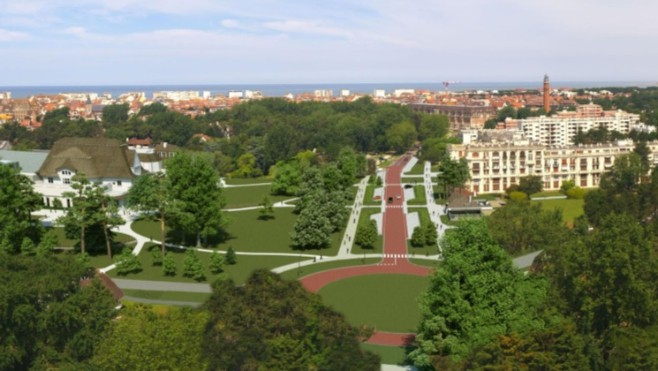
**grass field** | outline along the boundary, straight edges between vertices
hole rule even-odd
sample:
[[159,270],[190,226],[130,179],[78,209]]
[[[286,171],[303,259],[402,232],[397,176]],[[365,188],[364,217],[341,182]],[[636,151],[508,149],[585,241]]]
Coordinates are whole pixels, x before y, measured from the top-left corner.
[[404,175],[401,179],[401,183],[404,184],[423,184],[423,182],[424,178],[420,177],[404,177]]
[[206,293],[185,292],[169,291],[152,291],[140,290],[122,289],[124,295],[133,297],[156,300],[163,300],[182,301],[197,302],[201,303],[206,301],[210,296],[212,294]]
[[[249,275],[256,269],[270,269],[298,261],[298,257],[262,256],[250,256],[238,255],[236,265],[224,265],[224,272],[220,273],[240,284],[244,282]],[[191,278],[182,276],[182,262],[185,255],[183,250],[171,249],[172,254],[176,262],[177,270],[177,276],[165,276],[162,272],[162,266],[152,266],[152,258],[150,253],[146,247],[138,257],[141,263],[143,269],[141,272],[124,276],[118,276],[116,270],[109,271],[109,275],[113,277],[118,277],[130,279],[147,280],[155,280],[173,282],[196,282]],[[208,268],[210,257],[210,253],[199,252],[198,255],[206,269],[206,282],[211,282],[218,278],[219,274],[212,274]]]
[[569,226],[573,225],[573,220],[584,213],[583,207],[584,205],[584,199],[550,199],[548,200],[538,200],[532,202],[537,202],[541,203],[543,209],[548,210],[556,209],[557,208],[561,208],[563,213],[563,219]]
[[418,185],[414,186],[414,192],[415,198],[411,200],[407,201],[409,205],[426,205],[427,202],[425,186],[421,184],[422,185]]
[[[381,235],[378,235],[376,243],[374,249],[362,249],[359,245],[354,244],[351,251],[353,254],[374,253],[381,253],[383,248],[383,239]],[[364,225],[370,221],[370,216],[381,212],[380,208],[362,208],[359,219],[357,228],[358,230],[358,226]]]
[[269,200],[273,203],[293,198],[288,196],[276,196],[270,195],[270,189],[269,185],[265,184],[260,186],[226,188],[221,189],[224,195],[227,203],[225,208],[239,208],[253,206],[257,206],[262,203],[265,197],[269,197]]
[[361,343],[362,349],[369,351],[376,354],[380,356],[382,364],[388,364],[399,365],[403,364],[405,359],[406,355],[405,349],[401,347],[395,347],[378,345],[365,343]]
[[364,196],[363,204],[366,205],[379,205],[381,204],[381,200],[374,200],[373,197],[375,188],[379,188],[378,186],[371,184],[369,184],[366,188]]
[[368,258],[364,260],[358,257],[354,259],[337,261],[323,263],[319,263],[299,268],[284,272],[281,275],[284,279],[295,280],[304,276],[314,273],[343,267],[375,264],[381,260],[378,258]]
[[348,322],[356,326],[367,325],[382,331],[405,332],[415,332],[421,318],[417,299],[428,286],[429,278],[406,275],[367,275],[342,280],[331,283],[321,289],[318,293],[323,297],[323,302],[344,313]]
[[[258,210],[251,210],[226,213],[229,223],[226,227],[227,239],[212,245],[225,251],[231,245],[236,251],[251,252],[272,252],[295,253],[291,246],[292,241],[290,235],[297,217],[293,212],[293,208],[274,208],[274,219],[265,220],[259,219],[260,214]],[[160,229],[158,222],[146,220],[139,220],[133,223],[132,228],[135,232],[159,241]],[[332,236],[332,244],[330,248],[319,250],[308,250],[307,253],[331,256],[336,254],[344,229]],[[167,241],[178,243],[175,235],[168,233]],[[194,242],[192,238],[188,238],[188,244]]]
[[437,266],[438,261],[436,260],[423,259],[415,258],[410,258],[409,261],[414,264],[424,266],[431,267],[433,268]]
[[424,173],[424,164],[420,161],[416,163],[409,172],[407,172],[403,173],[408,175],[410,174],[413,175],[419,175]]
[[[114,263],[114,259],[110,259],[107,255],[105,245],[92,248],[88,245],[86,250],[90,252],[89,263],[92,267],[100,268],[105,267]],[[130,248],[134,247],[135,240],[130,236],[125,234],[114,232],[114,242],[112,248],[113,256],[115,257],[121,253],[124,248]],[[58,239],[58,246],[61,247],[72,248],[78,243],[78,239],[67,239],[65,235],[64,228],[59,227],[52,228]]]
[[533,197],[547,197],[560,196],[564,196],[564,194],[559,191],[543,191],[541,192],[535,193],[530,196]]

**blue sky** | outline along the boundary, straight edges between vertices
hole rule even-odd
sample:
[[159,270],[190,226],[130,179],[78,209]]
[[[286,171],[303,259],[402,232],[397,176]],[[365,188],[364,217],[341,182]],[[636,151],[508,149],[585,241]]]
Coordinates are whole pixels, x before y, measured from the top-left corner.
[[452,80],[475,82],[534,81],[548,73],[554,81],[637,81],[657,82],[658,1],[652,0],[451,0],[402,1],[398,0],[304,0],[0,0],[0,86],[41,85],[281,83],[422,82]]

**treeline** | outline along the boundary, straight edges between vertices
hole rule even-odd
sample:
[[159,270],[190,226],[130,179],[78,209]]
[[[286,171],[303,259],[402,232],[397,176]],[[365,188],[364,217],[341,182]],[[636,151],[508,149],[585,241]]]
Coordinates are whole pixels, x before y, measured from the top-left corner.
[[164,311],[138,305],[119,310],[110,292],[95,278],[88,284],[82,286],[80,279],[93,274],[69,255],[34,257],[0,254],[0,277],[3,281],[0,293],[0,370],[42,370],[51,369],[74,370],[319,370],[378,370],[380,361],[376,355],[360,350],[359,342],[371,335],[371,330],[353,328],[342,315],[323,305],[318,295],[309,293],[297,282],[289,282],[268,271],[255,271],[244,285],[238,286],[231,281],[221,280],[213,284],[213,294],[200,309],[170,308]]
[[[657,236],[658,184],[658,168],[651,171],[638,153],[619,157],[610,172],[602,177],[600,189],[588,192],[585,197],[585,215],[575,221],[573,228],[565,226],[560,211],[548,211],[524,198],[513,199],[484,220],[462,222],[458,230],[446,236],[443,246],[444,259],[432,277],[430,288],[420,301],[423,319],[419,327],[415,348],[410,354],[410,361],[424,369],[484,370],[499,369],[574,369],[579,370],[658,369],[658,291],[655,285],[658,274]],[[510,256],[543,249],[527,275],[512,267]]]
[[[448,129],[448,119],[438,116],[415,113],[405,106],[394,104],[375,104],[368,96],[353,102],[336,102],[332,103],[314,102],[293,103],[281,98],[272,98],[238,104],[227,110],[221,110],[203,115],[193,119],[181,113],[170,111],[162,104],[156,103],[144,106],[136,116],[128,117],[129,106],[125,104],[106,106],[103,111],[103,121],[70,120],[68,108],[61,108],[47,113],[43,118],[41,127],[31,132],[15,123],[4,124],[0,129],[0,139],[9,140],[19,149],[41,148],[49,149],[55,141],[63,137],[72,136],[90,137],[103,136],[121,140],[131,137],[152,138],[154,142],[166,142],[190,149],[209,152],[215,154],[215,166],[222,175],[253,176],[268,174],[270,167],[280,161],[289,159],[299,152],[306,150],[315,151],[331,159],[336,158],[342,148],[349,147],[360,153],[394,151],[400,153],[412,147],[417,140],[423,140],[433,137],[443,137]],[[239,170],[246,163],[253,163],[252,172],[246,173]],[[201,140],[194,134],[204,134],[214,138],[208,142]]]

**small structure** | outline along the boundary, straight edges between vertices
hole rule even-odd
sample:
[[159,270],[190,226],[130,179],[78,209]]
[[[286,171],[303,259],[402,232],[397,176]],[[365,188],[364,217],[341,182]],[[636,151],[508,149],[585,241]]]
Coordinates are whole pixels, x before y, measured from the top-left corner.
[[450,220],[455,220],[466,217],[480,217],[484,215],[487,215],[492,212],[493,208],[488,200],[479,200],[474,198],[472,193],[467,190],[462,188],[463,189],[455,189],[448,199],[447,210],[447,214]]

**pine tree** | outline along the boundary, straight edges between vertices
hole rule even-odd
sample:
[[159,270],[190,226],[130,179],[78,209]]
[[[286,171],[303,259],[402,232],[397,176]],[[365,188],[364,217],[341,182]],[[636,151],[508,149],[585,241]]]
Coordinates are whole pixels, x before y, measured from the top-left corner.
[[224,258],[220,254],[215,251],[211,254],[210,261],[210,269],[212,273],[217,274],[223,272]]
[[34,255],[35,253],[35,246],[33,240],[28,237],[24,237],[22,241],[21,248],[21,253],[24,255]]
[[226,264],[233,265],[237,263],[237,257],[234,250],[232,246],[229,246],[229,247],[226,253],[225,260]]
[[175,276],[177,270],[176,263],[173,257],[170,252],[166,252],[163,261],[163,271],[164,275],[169,276]]
[[163,258],[162,253],[159,247],[155,246],[156,247],[151,249],[152,263],[153,266],[161,266],[163,263]]
[[373,249],[377,240],[377,228],[374,220],[370,220],[369,222],[363,225],[359,226],[355,236],[355,243],[361,247],[365,249]]
[[421,247],[425,246],[425,232],[422,227],[418,226],[414,228],[411,238],[411,245],[414,247]]
[[185,257],[183,261],[183,275],[186,277],[194,277],[197,269],[197,265],[199,262],[199,258],[196,252],[196,250],[192,249],[188,249],[185,254]]
[[124,249],[117,263],[117,273],[121,275],[125,275],[130,273],[134,273],[138,272],[142,270],[141,264],[137,257],[132,253],[130,249]]
[[36,252],[38,256],[44,256],[52,252],[53,249],[58,246],[59,241],[57,236],[53,230],[50,230],[44,234],[39,244]]

